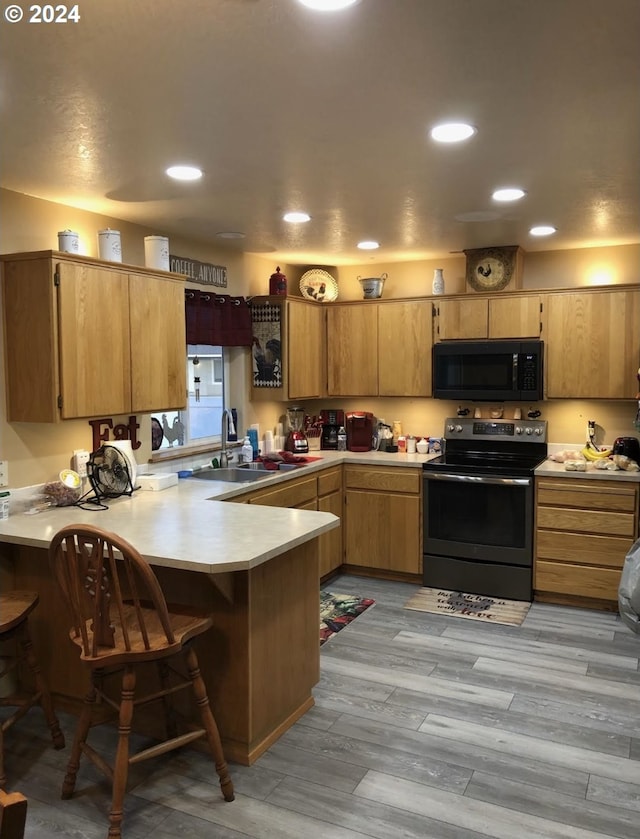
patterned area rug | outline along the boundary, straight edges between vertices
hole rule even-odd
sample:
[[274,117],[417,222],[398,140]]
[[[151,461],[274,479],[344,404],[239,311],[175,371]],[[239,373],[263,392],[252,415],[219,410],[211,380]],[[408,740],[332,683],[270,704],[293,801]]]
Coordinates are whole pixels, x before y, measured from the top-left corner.
[[320,647],[334,635],[354,620],[371,606],[375,604],[375,599],[361,598],[351,595],[334,593],[320,590]]
[[521,625],[530,608],[529,602],[502,599],[479,595],[456,592],[434,588],[422,588],[409,599],[403,608],[447,615],[482,621],[488,623],[511,625],[516,626]]

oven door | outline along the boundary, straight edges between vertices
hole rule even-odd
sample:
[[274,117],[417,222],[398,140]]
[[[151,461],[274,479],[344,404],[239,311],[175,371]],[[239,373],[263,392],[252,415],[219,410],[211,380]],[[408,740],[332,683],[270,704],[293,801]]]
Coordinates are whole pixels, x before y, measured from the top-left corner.
[[424,556],[424,585],[517,599],[530,599],[533,544],[533,477],[455,474],[447,472],[424,472],[424,513],[423,522]]

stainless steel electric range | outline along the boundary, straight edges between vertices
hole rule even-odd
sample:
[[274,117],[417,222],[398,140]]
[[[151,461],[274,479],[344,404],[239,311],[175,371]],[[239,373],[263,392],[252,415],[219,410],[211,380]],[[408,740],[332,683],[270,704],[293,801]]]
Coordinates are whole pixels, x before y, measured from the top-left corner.
[[426,586],[496,597],[531,601],[532,597],[533,528],[534,508],[534,469],[547,457],[547,423],[539,420],[477,419],[456,417],[445,420],[443,455],[424,464],[423,555],[423,581]]

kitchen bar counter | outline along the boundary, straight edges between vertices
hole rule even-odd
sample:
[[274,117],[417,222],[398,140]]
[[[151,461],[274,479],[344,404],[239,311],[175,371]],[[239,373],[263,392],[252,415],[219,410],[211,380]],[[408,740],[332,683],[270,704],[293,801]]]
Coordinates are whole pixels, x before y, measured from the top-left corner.
[[[33,515],[16,513],[0,523],[0,572],[2,587],[37,589],[41,602],[30,619],[31,631],[43,669],[60,706],[76,711],[88,685],[75,648],[68,640],[68,619],[48,567],[47,548],[54,534],[67,523],[91,523],[114,531],[132,543],[154,567],[167,600],[189,604],[212,614],[214,626],[195,641],[202,670],[228,759],[249,765],[313,705],[312,689],[319,679],[318,536],[339,525],[339,519],[330,513],[227,503],[211,498],[229,498],[255,484],[232,485],[189,478],[162,492],[136,491],[132,497],[106,500],[107,510],[58,507]],[[159,732],[161,723],[149,707],[139,719],[139,729],[150,734]],[[266,480],[287,480],[289,474]]]

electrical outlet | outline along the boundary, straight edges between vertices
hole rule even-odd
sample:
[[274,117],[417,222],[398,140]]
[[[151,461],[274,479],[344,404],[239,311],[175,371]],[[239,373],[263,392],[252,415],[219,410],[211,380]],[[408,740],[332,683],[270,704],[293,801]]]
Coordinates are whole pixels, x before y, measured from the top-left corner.
[[7,486],[9,485],[8,474],[8,461],[0,461],[0,487]]
[[90,453],[85,450],[75,450],[73,453],[73,468],[81,478],[87,478],[87,463],[90,457]]

